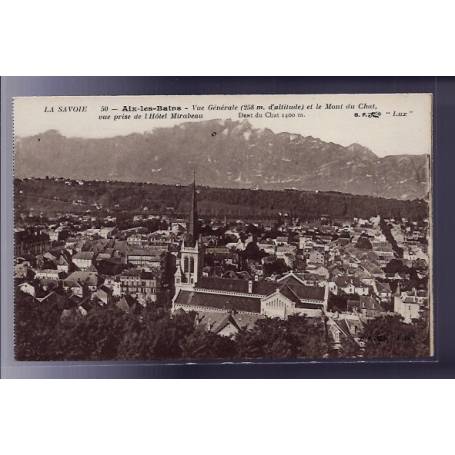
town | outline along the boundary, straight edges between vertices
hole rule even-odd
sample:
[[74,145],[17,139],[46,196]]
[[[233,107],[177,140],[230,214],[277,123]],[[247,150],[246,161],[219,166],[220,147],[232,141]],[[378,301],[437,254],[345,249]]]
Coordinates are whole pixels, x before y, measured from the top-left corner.
[[[398,317],[404,328],[418,322],[428,330],[430,324],[429,275],[429,219],[418,220],[386,218],[378,214],[369,218],[336,219],[329,214],[313,219],[302,219],[278,210],[274,219],[257,221],[207,216],[198,212],[198,200],[201,191],[193,180],[186,193],[191,206],[185,217],[144,209],[119,223],[114,212],[102,217],[95,212],[86,213],[66,211],[47,216],[30,211],[16,214],[20,220],[15,229],[15,260],[14,269],[16,301],[27,301],[26,305],[51,305],[57,309],[60,322],[82,320],[102,308],[112,308],[140,318],[147,308],[162,308],[171,319],[182,313],[189,314],[198,330],[231,340],[254,329],[259,321],[272,319],[286,321],[298,316],[321,326],[330,352],[345,355],[349,345],[357,358],[364,355],[366,326],[372,321]],[[84,181],[66,180],[67,185],[83,185]],[[84,202],[76,200],[73,205],[78,206]]]

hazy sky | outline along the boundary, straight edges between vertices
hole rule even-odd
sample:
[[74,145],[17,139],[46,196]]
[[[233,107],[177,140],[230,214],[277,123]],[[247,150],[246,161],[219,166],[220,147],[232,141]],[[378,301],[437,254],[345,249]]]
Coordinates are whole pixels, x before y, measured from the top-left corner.
[[[256,128],[269,128],[276,133],[283,131],[317,137],[327,142],[331,141],[346,146],[356,142],[368,147],[379,156],[395,154],[422,154],[431,152],[431,94],[362,94],[342,95],[243,95],[143,96],[77,97],[40,97],[16,98],[14,102],[14,126],[16,135],[25,136],[37,134],[54,129],[67,136],[88,137],[104,137],[149,131],[157,127],[167,127],[184,122],[218,119],[244,120],[249,113],[254,117],[246,119]],[[203,115],[203,119],[171,119],[172,113],[182,114]],[[235,110],[208,109],[210,105],[214,106],[238,106]],[[180,111],[157,110],[158,106],[181,107]],[[80,106],[84,112],[68,112],[69,107]],[[164,115],[168,118],[143,118],[149,114]],[[130,115],[128,119],[113,119],[118,114]],[[136,111],[122,111],[124,106],[136,108]],[[379,118],[366,116],[371,112],[380,114]],[[254,105],[254,110],[241,107],[245,105]],[[99,115],[110,115],[109,119],[100,119]],[[196,110],[194,105],[203,106],[204,110]],[[108,111],[102,111],[102,106],[106,106]],[[263,105],[263,110],[255,107]],[[141,114],[140,120],[134,117]],[[67,112],[58,112],[63,108]],[[341,108],[334,109],[335,104]],[[293,109],[297,105],[301,108]],[[262,114],[262,118],[255,115]]]

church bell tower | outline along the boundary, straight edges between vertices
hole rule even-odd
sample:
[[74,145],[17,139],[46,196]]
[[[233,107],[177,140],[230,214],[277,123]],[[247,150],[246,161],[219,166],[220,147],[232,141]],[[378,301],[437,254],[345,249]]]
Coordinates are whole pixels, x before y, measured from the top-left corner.
[[194,173],[191,189],[191,207],[188,222],[187,232],[183,240],[180,253],[180,263],[177,268],[175,276],[175,287],[185,289],[193,289],[202,273],[203,261],[203,246],[200,239],[199,228],[199,223],[197,211],[197,196],[195,175]]

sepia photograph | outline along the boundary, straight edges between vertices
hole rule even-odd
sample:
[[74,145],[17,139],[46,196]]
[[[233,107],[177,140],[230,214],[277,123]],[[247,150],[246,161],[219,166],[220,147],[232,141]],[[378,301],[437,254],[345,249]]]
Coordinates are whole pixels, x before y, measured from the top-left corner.
[[432,277],[432,210],[431,205],[432,95],[427,93],[397,94],[92,96],[76,97],[16,97],[14,101],[14,353],[17,361],[90,361],[219,362],[420,360],[434,357]]
[[455,306],[453,302],[455,158],[455,91],[452,14],[448,7],[397,2],[250,2],[218,5],[207,0],[163,2],[75,2],[64,11],[52,1],[3,3],[0,97],[0,421],[2,454],[79,455],[85,451],[113,455],[144,452],[223,455],[233,450],[226,440],[227,429],[242,452],[266,455],[291,454],[304,448],[312,455],[355,455],[368,449],[369,455],[446,453],[453,444],[451,411],[455,408]]

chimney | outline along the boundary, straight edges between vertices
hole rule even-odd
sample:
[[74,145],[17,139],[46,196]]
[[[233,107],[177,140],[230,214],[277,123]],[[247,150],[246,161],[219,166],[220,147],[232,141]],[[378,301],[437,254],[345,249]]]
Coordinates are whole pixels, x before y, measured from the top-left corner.
[[248,281],[248,293],[251,294],[253,293],[253,282],[250,278]]

